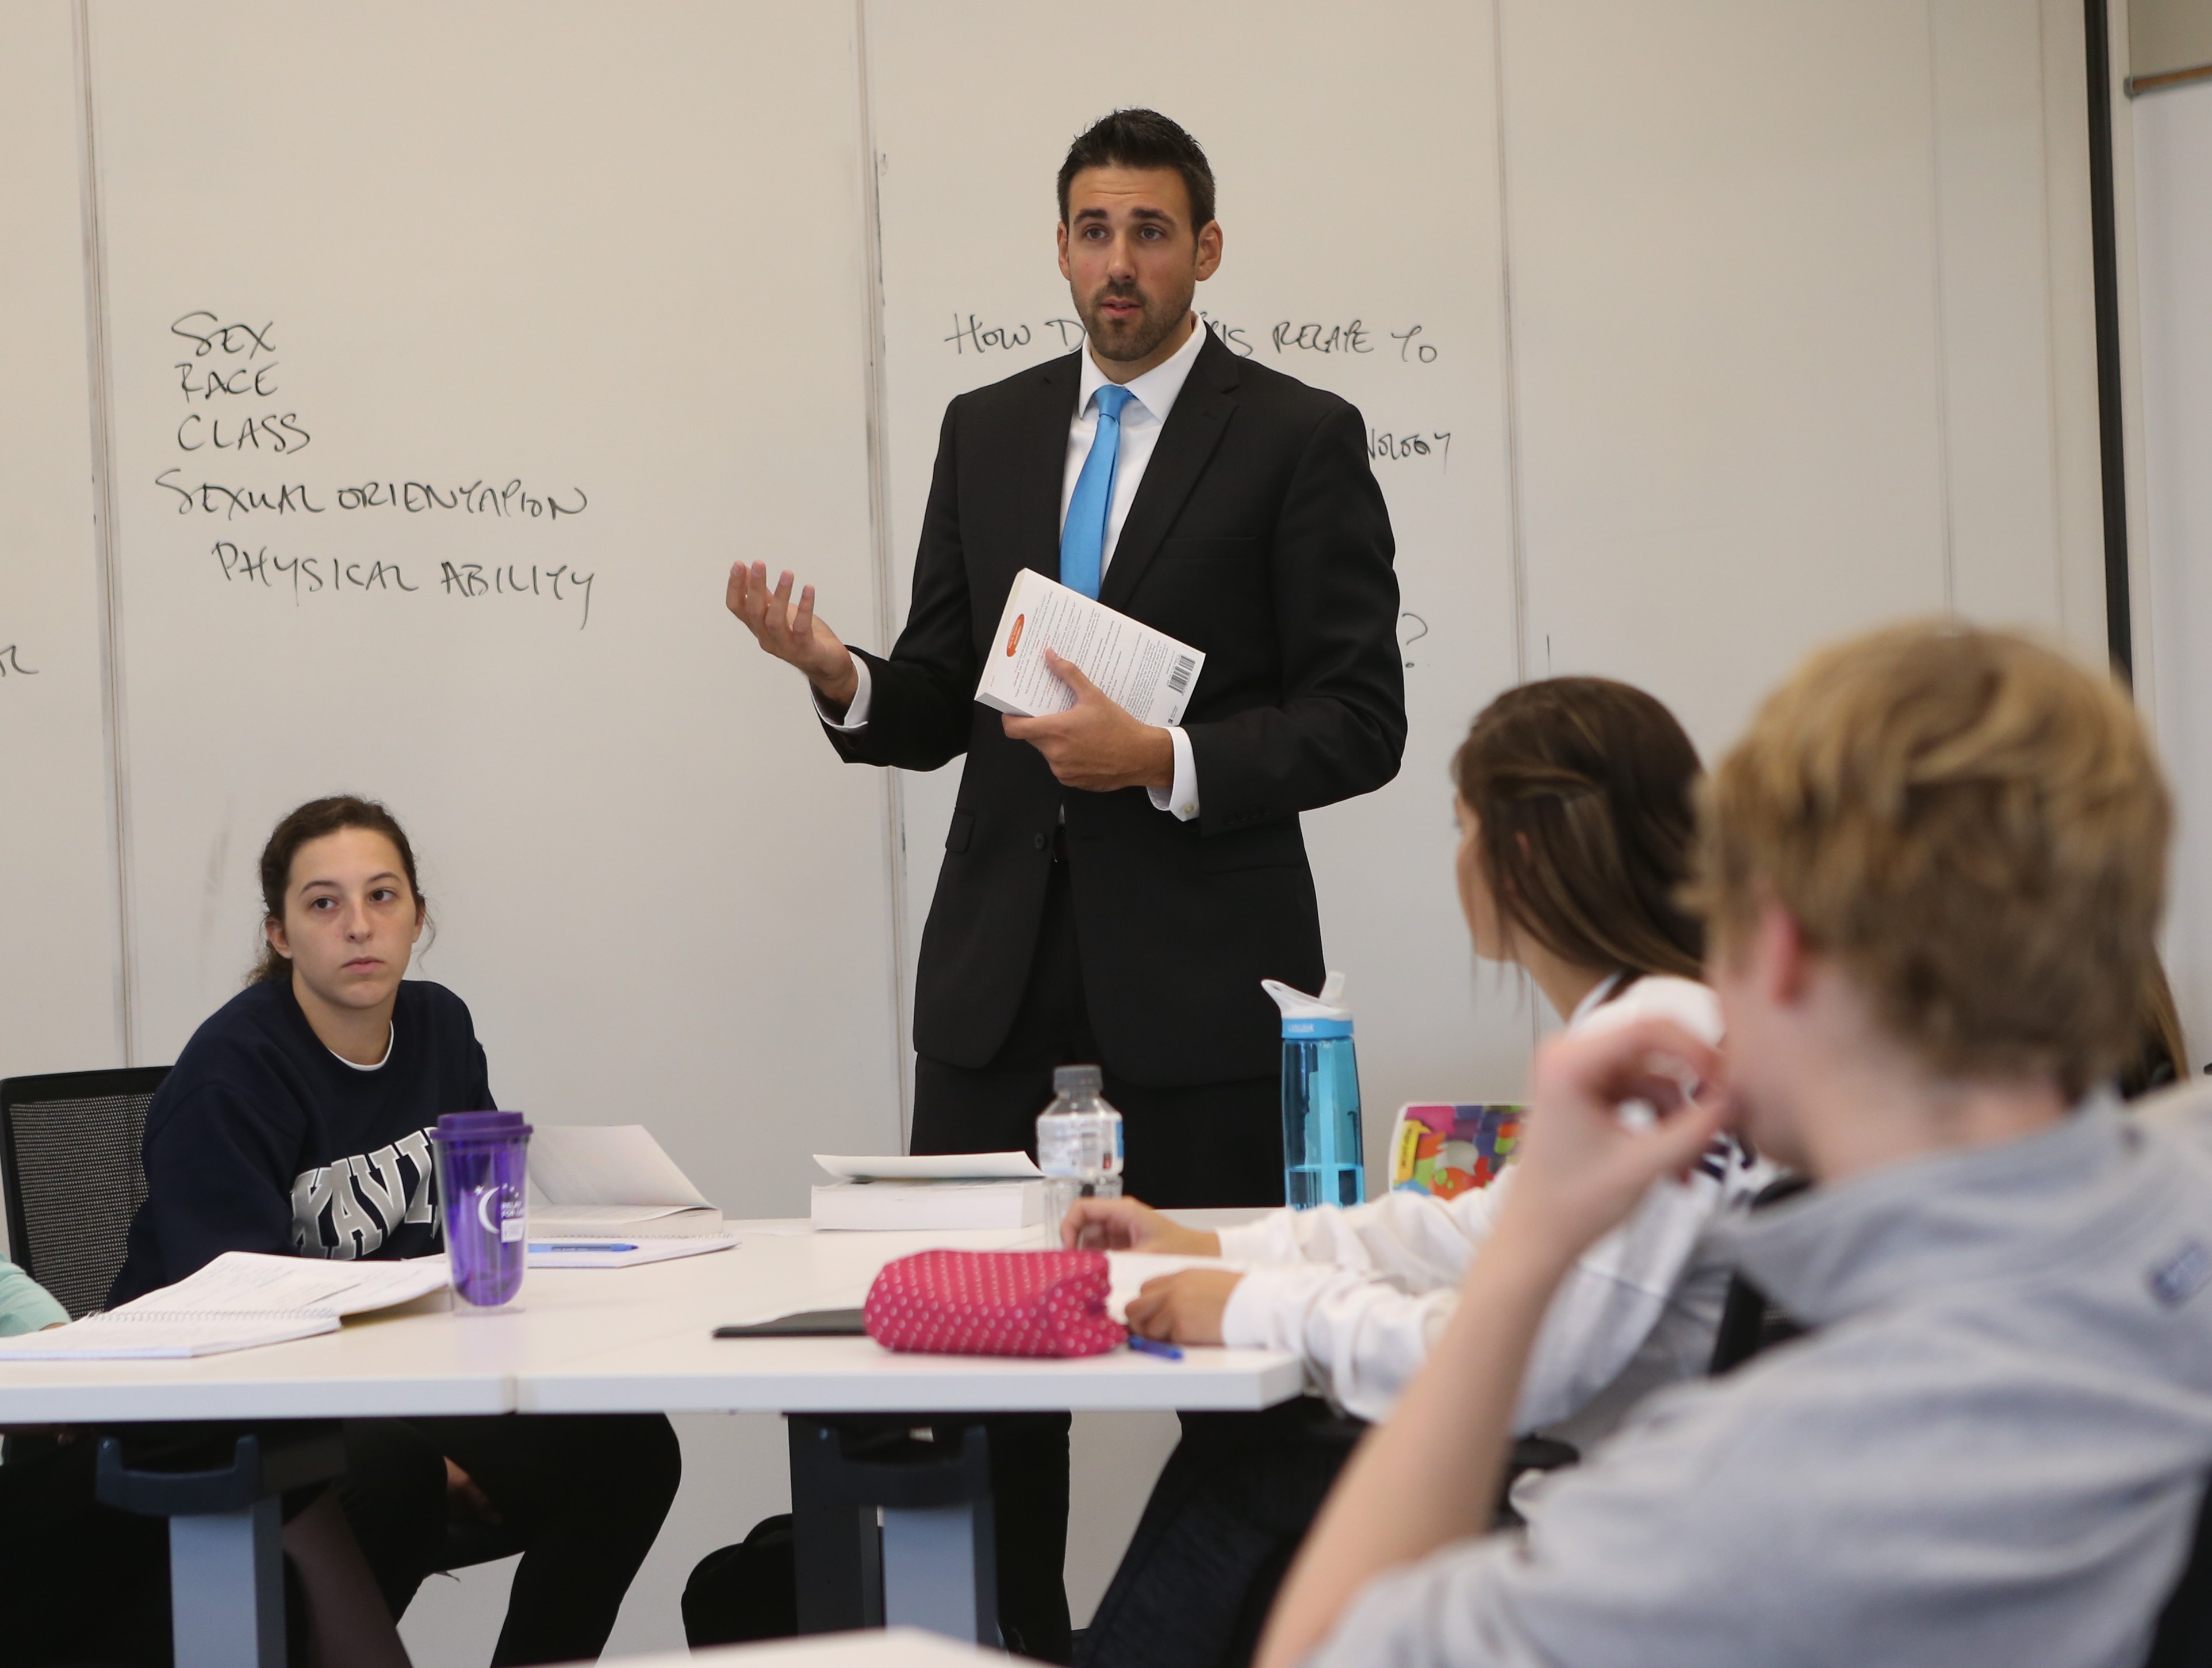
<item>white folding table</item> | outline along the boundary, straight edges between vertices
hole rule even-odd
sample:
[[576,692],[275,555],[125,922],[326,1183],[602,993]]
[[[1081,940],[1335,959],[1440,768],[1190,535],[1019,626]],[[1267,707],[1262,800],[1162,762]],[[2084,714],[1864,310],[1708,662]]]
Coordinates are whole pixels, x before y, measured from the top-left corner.
[[[532,1271],[516,1312],[471,1316],[446,1311],[435,1298],[349,1322],[338,1333],[227,1355],[180,1362],[0,1362],[0,1426],[270,1422],[385,1416],[686,1410],[766,1411],[821,1417],[1109,1410],[1263,1409],[1299,1394],[1304,1380],[1294,1357],[1274,1352],[1193,1349],[1178,1362],[1125,1350],[1073,1362],[895,1355],[861,1337],[715,1340],[714,1327],[806,1309],[858,1307],[877,1271],[892,1258],[939,1246],[984,1249],[1038,1242],[1031,1233],[817,1234],[795,1222],[735,1223],[736,1249],[625,1270]],[[988,1542],[965,1512],[931,1507],[884,1513],[881,1620],[920,1622],[970,1640],[990,1623],[956,1573],[988,1559]],[[177,1595],[179,1663],[251,1660],[234,1642],[254,1636],[258,1572],[269,1568],[266,1548]]]

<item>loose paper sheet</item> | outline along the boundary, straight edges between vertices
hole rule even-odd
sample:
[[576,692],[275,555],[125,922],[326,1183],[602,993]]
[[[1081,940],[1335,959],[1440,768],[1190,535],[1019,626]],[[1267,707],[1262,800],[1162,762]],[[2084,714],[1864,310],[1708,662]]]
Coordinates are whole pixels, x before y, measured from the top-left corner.
[[390,1261],[341,1261],[229,1251],[191,1276],[109,1311],[58,1328],[0,1341],[0,1359],[180,1358],[226,1352],[338,1330],[340,1317],[398,1305],[450,1286],[450,1268],[444,1256]]
[[118,1307],[115,1314],[173,1316],[204,1313],[262,1314],[312,1312],[343,1316],[397,1305],[449,1286],[450,1269],[444,1256],[392,1260],[343,1261],[234,1251],[223,1253],[193,1275]]
[[[599,1126],[538,1125],[533,1132],[527,1166],[530,1175],[550,1204],[564,1209],[579,1206],[655,1206],[714,1208],[642,1125]],[[634,1207],[627,1215],[635,1217],[643,1213]]]

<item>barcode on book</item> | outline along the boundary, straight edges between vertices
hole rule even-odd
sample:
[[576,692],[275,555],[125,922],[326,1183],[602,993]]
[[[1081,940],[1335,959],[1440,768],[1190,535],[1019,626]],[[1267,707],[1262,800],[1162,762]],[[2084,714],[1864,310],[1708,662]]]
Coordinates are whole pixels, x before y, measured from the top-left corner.
[[1196,662],[1191,656],[1178,656],[1167,681],[1168,688],[1178,694],[1188,688]]

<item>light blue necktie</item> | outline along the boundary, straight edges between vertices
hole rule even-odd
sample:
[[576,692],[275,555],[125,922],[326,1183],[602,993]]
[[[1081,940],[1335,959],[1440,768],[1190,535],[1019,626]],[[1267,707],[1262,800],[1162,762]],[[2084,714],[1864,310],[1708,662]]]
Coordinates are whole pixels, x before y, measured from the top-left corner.
[[1060,582],[1094,600],[1099,593],[1106,528],[1112,501],[1117,466],[1121,411],[1133,397],[1126,388],[1109,384],[1100,386],[1094,396],[1098,415],[1093,441],[1078,478],[1063,527],[1060,555]]

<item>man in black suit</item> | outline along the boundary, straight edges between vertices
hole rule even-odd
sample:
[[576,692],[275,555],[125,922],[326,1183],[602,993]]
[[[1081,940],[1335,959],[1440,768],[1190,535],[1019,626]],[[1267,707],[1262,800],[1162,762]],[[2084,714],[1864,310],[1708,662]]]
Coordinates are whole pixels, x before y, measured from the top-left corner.
[[[1151,111],[1121,111],[1077,139],[1060,173],[1059,248],[1089,347],[954,399],[944,421],[905,629],[888,659],[845,648],[785,572],[772,591],[764,562],[732,569],[727,604],[765,648],[806,672],[833,743],[848,761],[926,770],[968,755],[917,970],[915,1152],[1030,1149],[1055,1064],[1096,1059],[1125,1121],[1127,1190],[1157,1204],[1279,1204],[1282,1192],[1278,1017],[1261,980],[1316,990],[1324,974],[1317,908],[1297,813],[1378,788],[1396,773],[1406,732],[1391,530],[1355,408],[1232,353],[1195,318],[1192,294],[1221,259],[1212,173],[1194,140]],[[1144,725],[1054,658],[1076,705],[1052,718],[1007,719],[973,701],[981,666],[1016,573],[1032,567],[1206,652],[1181,726]]]
[[[848,650],[814,613],[814,591],[757,563],[732,568],[726,603],[766,650],[805,671],[832,742],[848,761],[926,770],[968,755],[917,970],[915,1152],[1030,1149],[1056,1064],[1097,1060],[1125,1124],[1127,1191],[1158,1204],[1280,1204],[1279,1023],[1261,979],[1317,990],[1324,974],[1316,903],[1297,813],[1377,788],[1396,773],[1406,731],[1391,533],[1358,411],[1341,399],[1233,355],[1198,323],[1190,301],[1222,254],[1211,171],[1196,142],[1164,116],[1133,109],[1108,117],[1075,141],[1059,173],[1060,264],[1089,337],[1087,349],[954,399],[943,424],[906,627],[889,658]],[[1013,579],[1026,566],[1204,651],[1208,658],[1179,727],[1150,727],[1105,699],[1071,664],[1052,661],[1076,701],[1051,718],[1005,719],[972,698]],[[1064,1662],[1069,1622],[1060,1578],[1067,1506],[1067,1416],[1006,1416],[990,1422],[1001,1626],[1010,1648]]]

